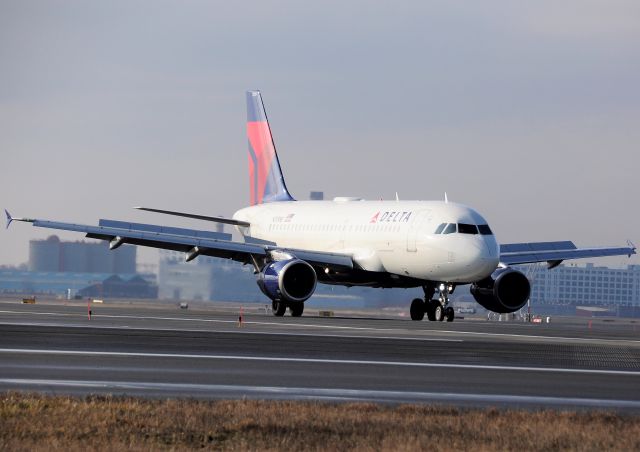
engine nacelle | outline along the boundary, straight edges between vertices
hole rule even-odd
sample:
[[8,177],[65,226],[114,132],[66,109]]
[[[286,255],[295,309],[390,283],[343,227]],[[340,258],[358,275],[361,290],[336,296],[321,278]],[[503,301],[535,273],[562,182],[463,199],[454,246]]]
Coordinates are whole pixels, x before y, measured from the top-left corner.
[[264,267],[257,282],[262,292],[273,300],[282,300],[288,302],[304,302],[314,293],[317,281],[317,276],[315,271],[311,265],[301,259],[293,259],[283,260],[273,262]]
[[517,311],[525,305],[529,297],[531,287],[528,278],[522,273],[509,267],[497,269],[491,276],[477,283],[472,284],[470,290],[476,301],[485,308],[496,313],[509,313]]

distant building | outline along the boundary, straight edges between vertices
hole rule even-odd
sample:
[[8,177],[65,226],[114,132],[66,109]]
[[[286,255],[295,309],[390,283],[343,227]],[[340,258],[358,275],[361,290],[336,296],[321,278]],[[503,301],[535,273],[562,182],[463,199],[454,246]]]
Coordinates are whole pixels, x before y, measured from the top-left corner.
[[158,292],[158,286],[139,275],[128,278],[124,278],[117,275],[113,275],[100,282],[86,287],[78,291],[76,294],[83,298],[119,298],[142,299],[156,299]]
[[519,268],[530,278],[532,287],[530,299],[533,312],[560,315],[586,315],[614,315],[632,317],[640,317],[640,265],[630,265],[625,268],[619,268],[597,267],[589,263],[583,266],[574,264],[562,265],[555,269],[548,271],[544,266],[532,267],[523,266]]
[[310,200],[323,200],[324,198],[324,192],[322,191],[311,191],[310,194]]
[[[160,256],[158,282],[158,298],[164,299],[187,300],[231,301],[267,304],[271,302],[258,288],[253,266],[246,265],[230,260],[201,256],[189,262],[185,262],[184,253],[160,249]],[[371,288],[335,286],[318,284],[314,295],[305,303],[309,307],[347,307],[356,308],[395,305],[408,306],[416,291],[400,289],[375,289]]]
[[87,242],[83,241],[63,242],[57,236],[53,235],[45,240],[30,240],[28,269],[0,269],[0,293],[33,294],[63,296],[88,296],[104,298],[114,297],[127,298],[157,298],[156,275],[151,273],[141,274],[136,273],[136,246],[125,245],[111,252],[107,242]]
[[136,246],[124,245],[115,250],[110,250],[107,242],[87,242],[83,241],[69,242],[62,242],[57,236],[53,235],[45,240],[31,240],[29,251],[29,270],[36,272],[61,272],[130,274],[136,273]]
[[9,294],[44,295],[66,297],[69,293],[73,296],[104,298],[116,297],[123,298],[157,298],[157,291],[156,276],[152,274],[127,274],[115,275],[108,273],[41,272],[37,272],[15,269],[0,269],[0,293]]
[[537,304],[557,304],[595,306],[640,306],[640,265],[630,265],[625,268],[620,269],[604,267],[597,267],[590,263],[585,266],[571,265],[562,265],[550,271],[542,269],[533,273],[531,300]]
[[204,256],[200,256],[189,262],[185,262],[184,253],[165,250],[160,250],[160,256],[158,280],[159,289],[158,297],[162,299],[189,300],[196,300],[239,301],[254,302],[263,301],[264,297],[257,286],[252,266],[244,266],[234,261]]

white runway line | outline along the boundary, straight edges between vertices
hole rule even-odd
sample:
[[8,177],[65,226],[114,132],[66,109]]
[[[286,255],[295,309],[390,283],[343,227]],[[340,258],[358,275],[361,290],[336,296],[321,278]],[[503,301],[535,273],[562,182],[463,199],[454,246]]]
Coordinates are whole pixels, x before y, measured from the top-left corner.
[[[33,322],[14,322],[0,321],[0,325],[25,326],[50,327],[63,328],[89,328],[101,330],[151,331],[164,332],[179,332],[202,333],[256,335],[286,336],[307,337],[355,338],[360,339],[394,340],[407,341],[432,342],[459,343],[463,343],[464,339],[453,339],[430,337],[369,335],[361,334],[336,334],[324,331],[321,335],[316,333],[265,331],[229,330],[220,330],[198,329],[158,327],[136,327],[125,325],[120,326],[88,325],[77,324],[69,325],[63,325],[55,323]],[[233,324],[237,324],[237,321],[232,321]]]
[[112,352],[104,351],[62,350],[0,348],[0,354],[31,354],[71,356],[153,358],[227,360],[263,362],[302,363],[353,365],[366,365],[427,368],[435,368],[506,371],[560,373],[640,377],[640,371],[562,368],[553,367],[513,366],[434,363],[390,361],[331,359],[305,358],[275,357],[230,355],[185,354],[171,353]]
[[[393,328],[381,328],[332,325],[324,325],[301,323],[244,321],[245,325],[289,327],[313,329],[328,329],[350,331],[396,332],[401,331],[408,334],[438,334],[489,337],[530,339],[548,341],[570,341],[592,343],[612,343],[634,345],[640,345],[640,340],[622,339],[584,338],[577,337],[547,336],[507,333],[480,332],[447,330],[413,330]],[[181,322],[217,323],[224,324],[237,324],[237,320],[229,320],[183,317],[165,317],[99,314],[94,314],[93,318],[140,320],[151,320]],[[84,314],[14,311],[4,311],[0,310],[0,314],[24,314],[54,316],[63,316],[86,317],[85,312]],[[85,325],[91,328],[92,325]]]

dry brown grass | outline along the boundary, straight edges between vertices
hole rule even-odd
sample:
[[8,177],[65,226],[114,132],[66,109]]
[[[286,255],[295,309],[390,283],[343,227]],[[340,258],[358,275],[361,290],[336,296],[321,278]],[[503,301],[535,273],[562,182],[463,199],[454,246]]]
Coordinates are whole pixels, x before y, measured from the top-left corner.
[[160,400],[96,396],[81,398],[8,393],[0,395],[0,450],[159,450],[211,449],[220,450],[350,450],[368,451],[389,450],[399,451],[420,450],[538,450],[542,451],[565,450],[640,450],[640,417],[603,413],[581,413],[554,411],[474,410],[410,405],[394,406],[362,403],[354,404],[339,404],[261,401],[218,401]]

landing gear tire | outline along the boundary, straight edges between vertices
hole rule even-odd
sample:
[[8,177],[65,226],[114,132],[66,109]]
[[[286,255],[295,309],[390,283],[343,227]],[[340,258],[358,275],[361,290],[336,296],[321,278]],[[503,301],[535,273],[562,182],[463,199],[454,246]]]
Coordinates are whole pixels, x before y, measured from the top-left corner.
[[444,316],[447,322],[453,322],[453,321],[455,317],[455,312],[453,308],[451,307],[446,307],[444,311]]
[[438,302],[433,309],[434,322],[435,321],[442,321],[444,318],[444,310],[441,304]]
[[273,300],[272,303],[272,311],[274,316],[280,317],[284,316],[287,306],[283,301],[279,300]]
[[426,311],[427,317],[429,321],[433,321],[436,320],[435,316],[435,312],[436,306],[440,306],[439,302],[436,300],[429,300],[426,304]]
[[422,299],[417,298],[412,301],[410,308],[410,313],[411,319],[415,321],[419,321],[423,320],[425,312],[425,303]]
[[300,302],[296,303],[292,303],[289,307],[292,317],[298,317],[302,316],[304,309],[304,303]]

